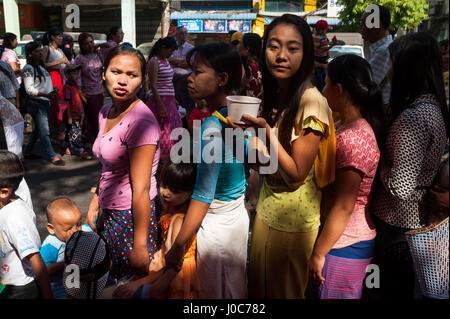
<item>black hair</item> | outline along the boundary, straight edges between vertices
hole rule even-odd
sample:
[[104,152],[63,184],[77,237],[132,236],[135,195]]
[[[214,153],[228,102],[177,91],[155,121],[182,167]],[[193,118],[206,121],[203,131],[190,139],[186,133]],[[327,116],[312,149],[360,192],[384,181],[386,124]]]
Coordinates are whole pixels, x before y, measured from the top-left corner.
[[86,55],[88,53],[83,49],[83,45],[86,40],[90,37],[90,38],[94,39],[92,35],[90,33],[84,32],[78,36],[78,40],[80,51],[80,52],[82,55]]
[[212,68],[218,73],[222,73],[224,72],[228,74],[228,80],[224,88],[226,93],[230,93],[234,90],[239,90],[242,76],[242,66],[239,54],[233,46],[224,42],[214,42],[206,44],[194,48],[187,54],[186,59],[188,64],[192,69],[191,59],[193,56],[195,61],[201,61],[203,62]]
[[[65,35],[64,34],[62,43],[60,47],[63,52],[69,61],[76,56],[73,48],[73,38],[69,35]],[[68,48],[65,46],[69,45],[69,47]],[[71,40],[71,41],[69,40],[70,38]]]
[[449,44],[449,39],[443,39],[445,40],[441,40],[439,43],[439,46],[442,47],[448,46]]
[[10,188],[13,192],[17,190],[18,187],[23,178],[24,174],[24,169],[22,164],[18,156],[11,152],[6,150],[0,150],[0,188]]
[[2,45],[0,47],[0,59],[2,56],[5,48],[12,49],[13,49],[12,43],[17,37],[16,35],[12,33],[6,32],[2,37],[3,41]]
[[140,63],[142,78],[142,85],[145,86],[146,76],[146,62],[144,57],[141,52],[134,48],[124,45],[119,45],[110,50],[103,64],[103,68],[102,73],[105,74],[110,62],[115,56],[120,55],[135,55],[138,59]]
[[[263,82],[263,87],[268,89],[264,89],[264,102],[262,115],[270,126],[274,126],[283,114],[279,127],[279,140],[284,149],[289,153],[291,149],[291,135],[299,105],[300,100],[306,87],[310,80],[313,71],[314,59],[314,49],[311,29],[304,19],[292,14],[285,14],[280,17],[275,18],[267,27],[263,39],[263,46],[262,50],[264,58],[270,33],[275,27],[281,24],[293,25],[303,37],[303,56],[301,64],[296,74],[290,80],[288,91],[288,95],[289,99],[286,105],[277,105],[278,92],[278,84],[275,78],[269,71],[263,57],[262,59],[261,68]],[[276,117],[273,117],[273,110],[279,108]]]
[[63,33],[61,30],[55,27],[51,27],[43,36],[42,41],[42,45],[46,46],[50,45],[51,41],[51,37],[54,36],[62,35]]
[[0,150],[7,150],[7,143],[5,134],[3,121],[1,115],[0,116]]
[[31,41],[25,45],[25,51],[27,63],[28,64],[32,66],[34,70],[34,81],[36,80],[36,76],[38,78],[41,83],[43,77],[45,80],[45,76],[39,67],[40,66],[42,66],[45,70],[45,66],[42,60],[41,59],[37,65],[33,60],[32,57],[29,56],[33,51],[41,46],[38,42],[34,41]]
[[251,58],[257,62],[259,62],[260,56],[261,55],[262,41],[261,37],[257,34],[255,33],[245,33],[242,38],[242,42],[243,46],[249,50],[249,54]]
[[153,56],[158,55],[163,46],[170,49],[174,49],[174,51],[177,47],[177,42],[173,37],[169,36],[167,36],[169,37],[161,38],[155,43],[150,52],[148,58],[148,62]]
[[254,33],[245,33],[242,38],[242,45],[249,50],[249,56],[241,56],[242,63],[244,67],[246,79],[251,77],[251,68],[250,64],[253,60],[259,67],[261,51],[262,43],[262,39],[258,34]]
[[389,29],[391,22],[391,17],[390,10],[386,7],[381,5],[377,5],[379,8],[380,22],[384,28],[385,30]]
[[174,163],[169,160],[163,167],[161,171],[160,178],[160,185],[174,193],[193,192],[196,180],[196,167],[197,167],[195,163],[186,163],[182,162],[178,163]]
[[434,95],[441,109],[446,128],[447,136],[449,136],[449,112],[445,92],[442,70],[442,59],[439,45],[436,39],[432,35],[421,32],[408,34],[397,38],[389,47],[389,51],[392,62],[392,86],[389,107],[390,113],[389,115],[391,124],[404,110],[410,107],[413,101],[421,95],[428,94]]
[[184,29],[188,30],[186,28],[186,27],[182,25],[183,26],[178,26],[175,30],[176,33],[181,30]]
[[346,54],[337,57],[328,64],[327,71],[327,75],[329,80],[333,85],[340,84],[347,93],[354,105],[358,107],[361,114],[367,121],[371,125],[376,137],[380,150],[384,139],[383,135],[385,131],[385,123],[383,111],[382,93],[378,85],[373,81],[371,68],[369,63],[363,58],[354,54]]
[[113,40],[113,36],[117,34],[120,29],[122,29],[122,27],[118,26],[114,26],[112,27],[111,27],[107,36],[107,40]]

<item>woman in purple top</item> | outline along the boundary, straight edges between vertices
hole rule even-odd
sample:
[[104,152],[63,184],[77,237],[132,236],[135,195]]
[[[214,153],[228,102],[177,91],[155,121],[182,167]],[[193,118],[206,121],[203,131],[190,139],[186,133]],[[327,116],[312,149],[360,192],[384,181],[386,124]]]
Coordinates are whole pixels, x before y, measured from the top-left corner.
[[[17,54],[14,50],[18,44],[16,35],[12,33],[7,32],[2,36],[3,42],[0,47],[0,59],[5,62],[9,64],[12,68],[14,72],[16,78],[18,82],[21,86],[20,90],[16,91],[16,95],[15,99],[13,103],[19,109],[23,115],[26,113],[26,106],[22,97],[24,96],[24,88],[22,84],[22,72],[21,68],[20,61]],[[20,102],[22,98],[22,106]]]
[[[107,91],[111,95],[113,103],[104,106],[99,113],[99,133],[94,143],[93,152],[102,164],[102,172],[97,190],[92,199],[87,213],[86,222],[95,230],[97,225],[102,231],[109,245],[112,263],[111,276],[116,279],[133,275],[144,276],[148,274],[150,262],[157,249],[157,226],[155,206],[155,199],[157,195],[155,174],[159,159],[159,149],[160,129],[153,113],[136,95],[145,82],[145,60],[141,53],[131,47],[117,46],[110,53],[105,61],[102,75]],[[99,209],[102,208],[102,222],[95,224]]]
[[81,90],[86,98],[85,113],[85,120],[83,128],[83,134],[87,139],[88,142],[92,143],[95,139],[98,133],[98,115],[104,101],[102,81],[102,60],[96,50],[93,37],[90,33],[83,33],[79,35],[78,41],[80,46],[80,54],[77,55],[75,59],[74,64],[82,66],[81,71]]
[[104,62],[106,58],[111,49],[117,46],[122,42],[124,37],[124,33],[121,27],[117,26],[112,26],[114,27],[111,27],[107,37],[107,42],[100,45],[101,50],[100,51],[100,55],[102,59]]

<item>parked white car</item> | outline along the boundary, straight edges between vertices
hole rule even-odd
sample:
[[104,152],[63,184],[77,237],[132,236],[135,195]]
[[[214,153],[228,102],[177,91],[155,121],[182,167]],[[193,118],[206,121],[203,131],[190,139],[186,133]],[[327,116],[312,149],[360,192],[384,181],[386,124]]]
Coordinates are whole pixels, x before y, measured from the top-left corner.
[[364,50],[362,46],[352,45],[334,45],[329,51],[330,57],[328,62],[329,62],[339,55],[348,54],[355,54],[364,58]]
[[141,43],[143,44],[138,45],[136,49],[142,53],[146,60],[147,60],[151,50],[154,44],[154,42],[147,42],[145,43]]
[[18,41],[18,44],[15,50],[19,58],[20,63],[20,67],[22,68],[27,64],[26,59],[25,49],[25,45],[32,41]]

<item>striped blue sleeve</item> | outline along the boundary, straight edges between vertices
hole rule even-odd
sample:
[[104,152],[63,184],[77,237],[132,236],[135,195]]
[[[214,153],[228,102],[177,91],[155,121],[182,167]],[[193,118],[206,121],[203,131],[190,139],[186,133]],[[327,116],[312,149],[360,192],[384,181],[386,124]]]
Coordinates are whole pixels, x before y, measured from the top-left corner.
[[378,84],[378,85],[383,81],[387,74],[389,69],[389,51],[387,50],[378,50],[370,60],[371,68],[372,68],[373,78],[374,82]]
[[93,231],[89,224],[83,224],[82,227],[82,231],[89,232],[93,232]]
[[56,263],[58,259],[58,251],[60,250],[49,242],[48,243],[47,238],[40,249],[40,254],[44,262],[46,267],[47,267],[52,263]]

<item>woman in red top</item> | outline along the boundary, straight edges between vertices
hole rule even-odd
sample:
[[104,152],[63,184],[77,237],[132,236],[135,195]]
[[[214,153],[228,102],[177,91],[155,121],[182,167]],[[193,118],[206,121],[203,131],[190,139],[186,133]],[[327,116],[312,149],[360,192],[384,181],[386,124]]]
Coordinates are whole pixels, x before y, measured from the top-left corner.
[[[259,110],[258,115],[263,111],[263,89],[262,74],[259,69],[259,60],[262,47],[262,39],[257,33],[246,33],[241,39],[237,47],[238,52],[241,57],[245,72],[245,74],[241,84],[241,88],[240,95],[250,96],[258,98],[262,100]],[[256,171],[252,170],[249,180],[249,186],[247,191],[247,195],[253,212],[255,211],[259,193],[259,177]]]
[[211,116],[211,114],[204,99],[197,101],[196,102],[196,108],[191,112],[189,116],[188,123],[189,129],[193,130],[193,125],[195,120],[200,120],[202,125],[205,120]]
[[246,33],[241,39],[237,47],[237,49],[243,63],[245,71],[245,75],[242,83],[241,90],[240,94],[243,95],[255,97],[262,99],[263,93],[262,75],[259,69],[259,58],[261,50],[262,44],[261,38],[258,34],[254,33]]

